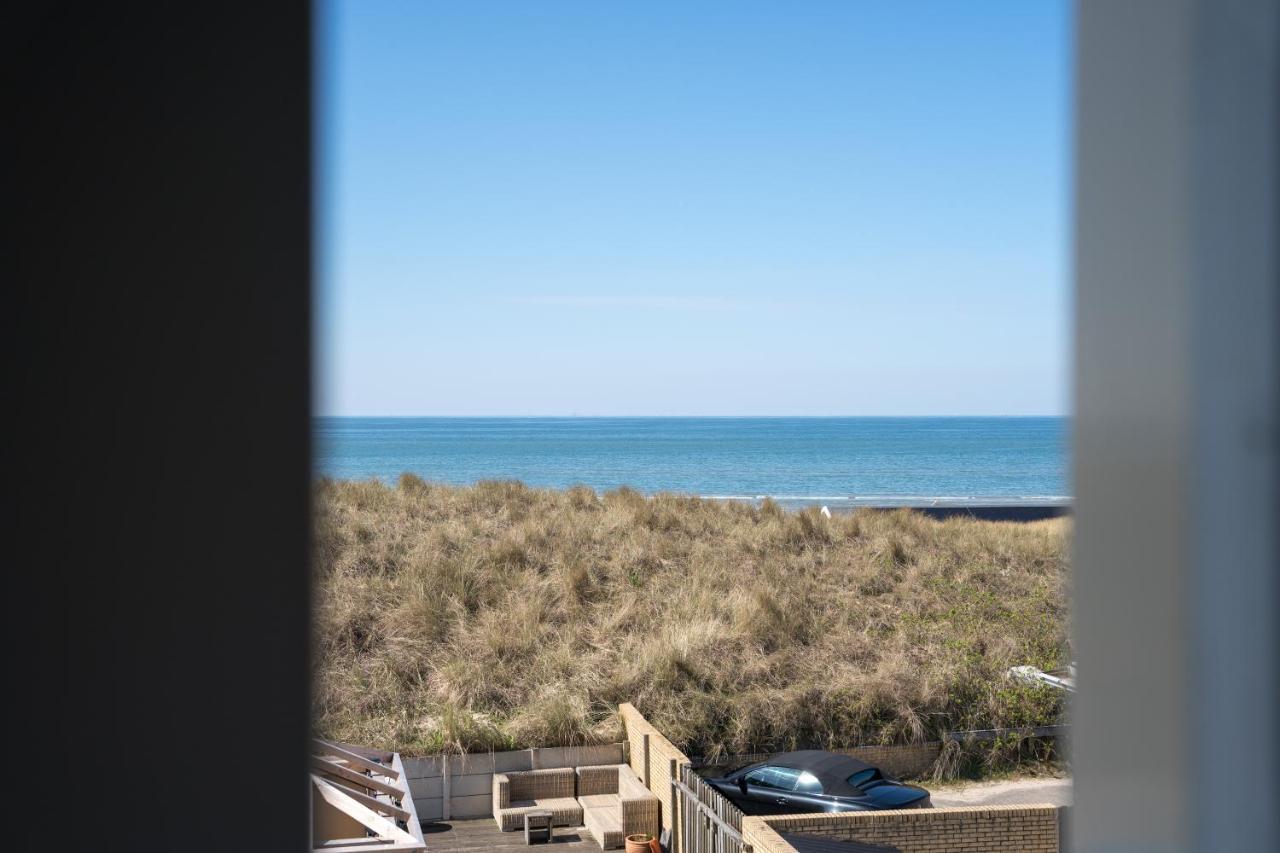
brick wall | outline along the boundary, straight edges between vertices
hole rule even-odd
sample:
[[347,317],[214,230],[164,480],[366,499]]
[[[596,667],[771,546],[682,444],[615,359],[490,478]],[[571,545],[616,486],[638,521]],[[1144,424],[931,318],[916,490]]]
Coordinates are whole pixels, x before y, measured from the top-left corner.
[[864,746],[837,751],[859,759],[879,768],[890,775],[901,778],[921,778],[931,774],[940,755],[942,744],[938,742],[928,742],[919,744],[883,746]]
[[1057,807],[1050,805],[992,806],[743,818],[744,843],[751,844],[755,853],[794,853],[794,849],[778,832],[855,841],[888,846],[907,853],[1059,853],[1059,820]]
[[[630,765],[637,775],[659,799],[661,804],[661,826],[674,830],[671,817],[675,813],[671,786],[673,761],[678,771],[679,766],[690,763],[690,759],[653,726],[629,702],[619,706],[619,713],[625,730]],[[646,734],[648,748],[646,753]]]

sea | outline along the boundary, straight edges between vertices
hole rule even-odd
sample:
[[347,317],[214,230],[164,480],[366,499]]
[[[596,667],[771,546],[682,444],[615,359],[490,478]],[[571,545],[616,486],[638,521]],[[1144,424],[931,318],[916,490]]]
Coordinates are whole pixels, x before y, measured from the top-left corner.
[[314,420],[316,476],[393,482],[405,471],[440,484],[471,484],[481,480],[521,480],[529,486],[559,488],[582,484],[601,492],[626,486],[646,494],[672,492],[719,500],[760,501],[769,496],[787,508],[822,504],[834,510],[864,506],[926,506],[1065,503],[1069,501],[1069,419],[1054,417],[576,417],[552,418],[319,417]]

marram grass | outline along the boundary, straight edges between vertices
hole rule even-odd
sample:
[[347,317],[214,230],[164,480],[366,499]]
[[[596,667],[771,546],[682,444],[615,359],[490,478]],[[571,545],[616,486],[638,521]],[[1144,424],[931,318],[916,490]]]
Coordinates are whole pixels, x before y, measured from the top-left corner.
[[[589,489],[537,490],[512,482],[487,482],[468,488],[433,485],[406,474],[394,488],[375,482],[320,481],[316,486],[314,724],[322,736],[414,754],[614,741],[620,738],[615,706],[628,700],[688,753],[701,755],[931,740],[946,731],[1060,723],[1062,698],[1050,689],[1011,683],[1002,673],[1018,663],[1052,668],[1066,664],[1068,520],[1000,524],[959,518],[938,522],[908,511],[865,511],[827,519],[812,510],[789,514],[768,501],[761,508],[669,495],[647,498],[626,488],[599,496]],[[985,756],[992,765],[1017,757],[1015,744]]]

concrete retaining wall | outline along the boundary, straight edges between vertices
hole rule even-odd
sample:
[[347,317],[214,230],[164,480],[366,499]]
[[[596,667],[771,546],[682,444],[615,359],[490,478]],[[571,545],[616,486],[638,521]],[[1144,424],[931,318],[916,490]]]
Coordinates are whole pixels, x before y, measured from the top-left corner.
[[542,748],[507,752],[402,759],[418,816],[421,820],[441,820],[492,817],[492,778],[495,773],[546,768],[626,763],[624,745],[620,743],[596,746]]

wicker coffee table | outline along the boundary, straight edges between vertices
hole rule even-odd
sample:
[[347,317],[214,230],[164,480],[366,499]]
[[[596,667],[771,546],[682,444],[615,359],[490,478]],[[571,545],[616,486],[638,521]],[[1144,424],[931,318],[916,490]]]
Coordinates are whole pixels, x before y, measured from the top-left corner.
[[549,810],[537,809],[527,812],[523,815],[525,844],[529,845],[537,843],[550,843],[553,835],[553,813]]

